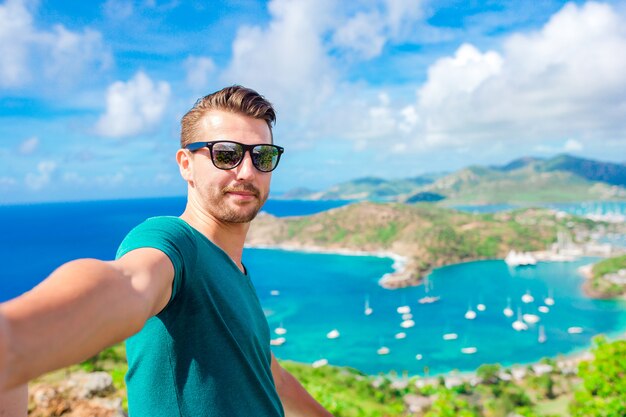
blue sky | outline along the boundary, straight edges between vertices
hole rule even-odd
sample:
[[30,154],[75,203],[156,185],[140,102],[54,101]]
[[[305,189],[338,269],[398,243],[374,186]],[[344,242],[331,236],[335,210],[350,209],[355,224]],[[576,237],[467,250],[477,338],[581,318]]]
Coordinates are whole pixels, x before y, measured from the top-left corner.
[[297,187],[319,189],[357,177],[405,178],[431,172],[451,171],[473,164],[501,164],[526,155],[549,157],[563,152],[606,161],[626,162],[626,2],[391,0],[349,1],[314,0],[232,1],[55,1],[7,0],[0,3],[0,203],[185,195],[186,189],[175,164],[180,118],[199,97],[236,82],[256,89],[276,105],[278,117],[274,141],[287,149],[273,180],[274,193]]

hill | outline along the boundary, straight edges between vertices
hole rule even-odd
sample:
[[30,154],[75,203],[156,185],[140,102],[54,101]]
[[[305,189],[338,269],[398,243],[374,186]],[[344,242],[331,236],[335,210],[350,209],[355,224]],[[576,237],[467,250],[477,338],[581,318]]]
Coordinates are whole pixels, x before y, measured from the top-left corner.
[[491,214],[472,214],[426,204],[408,205],[400,203],[383,203],[361,202],[309,216],[278,218],[262,213],[253,221],[246,244],[254,246],[278,246],[290,248],[310,248],[331,251],[391,252],[406,258],[407,266],[403,273],[386,282],[384,286],[397,287],[417,284],[432,268],[459,262],[482,259],[504,258],[509,250],[527,251],[542,250],[557,240],[557,231],[562,231],[575,239],[575,235],[588,236],[591,229],[595,226],[593,222],[569,216],[564,218],[557,216],[549,210],[531,209]]
[[336,185],[326,190],[316,192],[306,189],[293,190],[285,194],[282,198],[319,199],[334,199],[413,202],[426,201],[434,202],[439,201],[445,205],[474,204],[515,204],[524,205],[539,203],[571,202],[597,200],[626,199],[626,165],[579,158],[568,155],[560,155],[549,159],[530,157],[519,158],[501,166],[470,166],[455,172],[446,174],[428,175],[412,178],[392,180],[370,177],[361,178]]

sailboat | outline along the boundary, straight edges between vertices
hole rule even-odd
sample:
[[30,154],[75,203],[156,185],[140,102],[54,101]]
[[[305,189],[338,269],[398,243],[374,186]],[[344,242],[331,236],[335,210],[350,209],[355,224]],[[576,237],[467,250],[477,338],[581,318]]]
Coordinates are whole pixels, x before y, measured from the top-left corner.
[[517,320],[512,323],[512,327],[517,331],[523,331],[528,330],[528,325],[522,321],[522,319],[521,308],[518,308],[518,315]]
[[469,306],[467,311],[464,316],[466,318],[464,319],[472,320],[476,318],[476,312],[472,310],[471,306]]
[[544,306],[539,306],[538,309],[539,312],[546,314],[550,311],[549,308],[550,307]]
[[527,290],[525,294],[521,297],[522,302],[528,304],[528,303],[532,303],[534,301],[534,297],[531,294],[529,290]]
[[339,331],[336,329],[334,329],[327,333],[326,337],[329,339],[336,339],[341,336],[340,335]]
[[511,317],[515,314],[514,313],[511,307],[511,301],[510,297],[508,298],[507,299],[507,307],[503,310],[503,314],[507,317]]
[[548,306],[553,306],[555,303],[555,301],[552,294],[552,290],[549,290],[549,296],[544,299],[544,303]]
[[373,309],[370,306],[369,301],[369,297],[366,297],[364,310],[364,314],[367,316],[371,315],[373,313]]
[[538,342],[541,343],[545,343],[547,339],[545,332],[545,329],[543,325],[540,325],[539,327],[539,331]]
[[274,332],[278,335],[283,335],[287,333],[287,330],[283,327],[283,323],[281,322],[279,327],[274,330]]
[[430,304],[436,302],[440,300],[440,296],[429,296],[430,286],[431,288],[430,282],[427,277],[424,284],[425,296],[419,299],[418,298],[418,303],[421,304]]

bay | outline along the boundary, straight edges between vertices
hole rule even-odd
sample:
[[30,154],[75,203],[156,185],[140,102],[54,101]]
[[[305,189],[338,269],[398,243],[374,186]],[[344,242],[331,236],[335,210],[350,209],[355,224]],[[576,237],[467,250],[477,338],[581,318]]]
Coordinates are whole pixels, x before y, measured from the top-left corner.
[[[393,261],[388,258],[307,253],[248,248],[244,253],[244,261],[250,270],[272,330],[282,324],[288,331],[285,345],[273,348],[278,357],[310,363],[323,357],[333,364],[351,366],[370,373],[406,370],[413,374],[423,374],[426,366],[431,373],[474,369],[485,361],[506,364],[533,362],[542,357],[570,353],[588,347],[592,336],[599,333],[615,335],[626,329],[625,306],[623,302],[590,300],[580,292],[581,278],[576,271],[577,267],[593,259],[584,259],[574,263],[541,263],[535,267],[510,270],[502,261],[484,261],[450,266],[434,271],[430,279],[434,286],[433,293],[442,297],[439,303],[419,306],[416,300],[424,295],[423,287],[389,291],[376,284],[381,276],[391,271]],[[64,262],[81,257],[112,259],[119,243],[130,229],[148,217],[158,215],[179,215],[184,208],[184,199],[180,198],[0,206],[0,302],[12,298],[30,289]],[[521,304],[520,297],[529,290],[538,301],[523,307],[523,312],[539,314],[548,339],[544,344],[537,343],[538,325],[523,333],[515,332],[501,312],[510,296],[514,310]],[[264,209],[280,216],[296,215],[336,207],[338,203],[270,201]],[[416,326],[408,329],[400,328],[401,319],[396,310],[401,305],[410,305]],[[551,291],[556,301],[548,314],[535,313],[541,299]],[[471,322],[462,317],[469,306],[474,307],[483,302],[488,309]],[[364,302],[368,297],[374,312],[370,317],[363,314]],[[459,333],[456,341],[443,341],[442,334],[450,332]],[[474,355],[461,354],[460,349],[471,345],[478,349]],[[584,332],[575,335],[569,334],[566,328],[580,325]],[[375,351],[383,345],[389,347],[390,355],[378,356]],[[325,334],[336,328],[342,336],[332,341]],[[395,339],[400,330],[406,333],[406,339]]]

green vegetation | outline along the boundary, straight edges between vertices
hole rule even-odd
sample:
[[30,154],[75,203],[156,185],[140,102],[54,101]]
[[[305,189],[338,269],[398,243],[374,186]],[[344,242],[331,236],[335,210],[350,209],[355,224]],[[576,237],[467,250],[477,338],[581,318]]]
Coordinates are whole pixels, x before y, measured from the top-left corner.
[[329,249],[342,249],[373,252],[391,251],[408,258],[410,279],[406,283],[414,283],[435,267],[472,260],[504,258],[510,250],[527,251],[545,250],[556,240],[557,232],[563,232],[574,240],[576,235],[587,236],[597,225],[592,222],[574,217],[560,218],[547,209],[524,209],[492,214],[471,214],[424,203],[412,205],[397,203],[383,203],[361,202],[310,216],[278,218],[268,215],[260,215],[253,223],[249,233],[249,239],[256,244],[275,246],[318,247]]
[[[541,361],[555,367],[552,372],[536,375],[531,372],[522,381],[504,380],[500,377],[509,373],[497,364],[485,364],[477,369],[476,375],[482,382],[474,386],[466,382],[451,388],[444,387],[444,377],[432,379],[424,386],[418,389],[417,378],[405,379],[399,384],[395,375],[368,376],[354,369],[329,366],[317,368],[289,361],[281,361],[282,366],[295,376],[314,397],[337,417],[398,417],[412,415],[424,417],[460,416],[469,417],[505,417],[514,415],[530,417],[621,417],[626,415],[626,340],[609,342],[603,337],[594,338],[593,360],[580,363],[578,375],[561,374],[553,361],[548,359]],[[78,365],[46,375],[35,382],[57,383],[67,377],[68,373],[80,370],[109,372],[113,377],[117,391],[114,395],[123,398],[126,408],[126,398],[123,376],[127,369],[124,345],[119,344]],[[411,402],[411,397],[422,401],[422,412],[409,413],[408,406]]]
[[595,357],[592,361],[580,363],[579,374],[583,381],[582,388],[575,393],[575,399],[571,405],[571,413],[573,417],[622,417],[626,415],[626,341],[622,340],[610,343],[603,337],[594,338],[594,345],[593,352]]
[[626,255],[624,255],[603,260],[595,264],[592,269],[592,274],[590,286],[593,293],[598,296],[609,298],[618,296],[624,294],[626,291],[626,285],[612,280],[612,276],[615,276],[621,270],[626,270]]
[[378,178],[362,178],[336,185],[324,191],[316,192],[300,189],[286,195],[290,198],[366,200],[375,201],[401,201],[411,203],[418,201],[440,201],[447,206],[466,204],[498,204],[503,203],[525,205],[541,203],[572,202],[626,198],[626,165],[587,160],[563,155],[546,160],[535,158],[523,158],[512,162],[502,167],[471,166],[444,176],[434,178],[424,177],[394,180],[386,180]]

